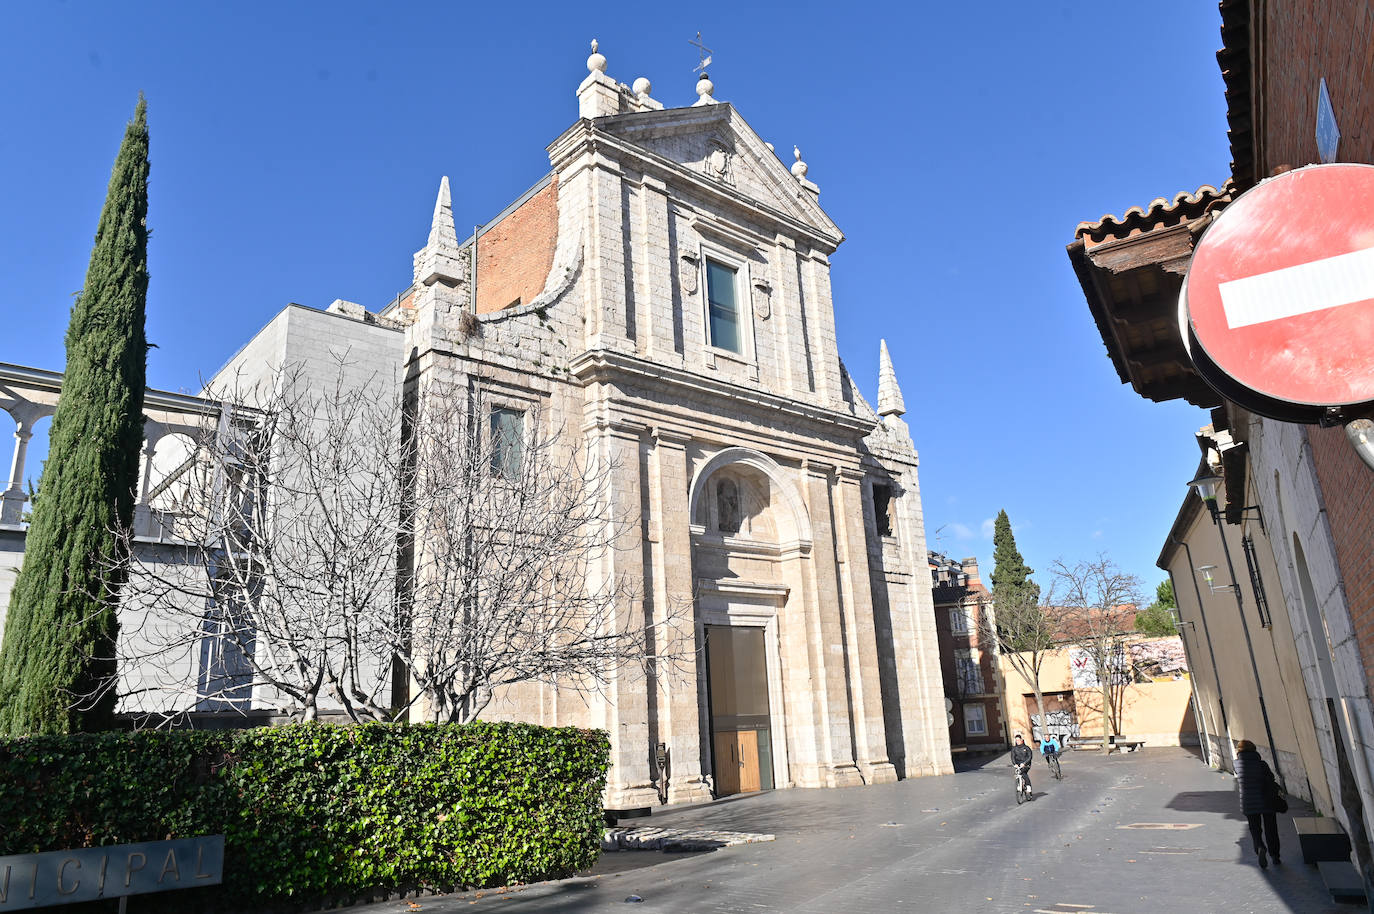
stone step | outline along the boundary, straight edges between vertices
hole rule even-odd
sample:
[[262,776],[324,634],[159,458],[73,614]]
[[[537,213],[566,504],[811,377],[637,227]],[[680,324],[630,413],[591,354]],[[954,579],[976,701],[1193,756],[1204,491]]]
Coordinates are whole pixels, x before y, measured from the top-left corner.
[[1363,883],[1355,867],[1348,861],[1322,861],[1317,864],[1322,879],[1331,895],[1333,901],[1359,903],[1367,901]]
[[1338,820],[1330,817],[1293,817],[1293,823],[1297,834],[1304,863],[1313,864],[1323,861],[1348,861],[1351,851],[1351,846],[1348,838]]

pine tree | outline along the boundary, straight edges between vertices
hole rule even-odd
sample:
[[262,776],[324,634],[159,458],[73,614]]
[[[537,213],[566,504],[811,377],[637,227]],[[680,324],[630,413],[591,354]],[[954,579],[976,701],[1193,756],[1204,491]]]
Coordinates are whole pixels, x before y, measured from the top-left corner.
[[17,735],[105,729],[113,725],[117,596],[122,574],[105,570],[118,563],[116,529],[131,523],[143,433],[146,344],[148,137],[145,100],[141,96],[114,165],[83,289],[73,307],[66,337],[67,359],[62,394],[51,424],[49,454],[27,539],[25,559],[10,602],[0,657],[0,732]]
[[1157,586],[1156,599],[1148,608],[1137,613],[1135,617],[1135,628],[1142,633],[1159,636],[1172,636],[1177,634],[1172,610],[1176,608],[1172,579],[1166,579]]
[[1017,547],[1006,510],[1000,510],[994,528],[994,569],[991,577],[994,597],[998,599],[1009,599],[1014,591],[1023,591],[1034,594],[1030,601],[1038,600],[1039,586],[1029,580],[1033,570],[1027,566]]

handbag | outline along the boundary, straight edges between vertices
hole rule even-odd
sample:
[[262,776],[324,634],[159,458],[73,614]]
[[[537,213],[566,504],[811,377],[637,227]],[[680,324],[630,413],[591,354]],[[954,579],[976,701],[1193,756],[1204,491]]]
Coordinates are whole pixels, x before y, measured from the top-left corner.
[[1289,807],[1287,800],[1276,781],[1270,780],[1267,787],[1268,799],[1267,805],[1276,813],[1288,813]]

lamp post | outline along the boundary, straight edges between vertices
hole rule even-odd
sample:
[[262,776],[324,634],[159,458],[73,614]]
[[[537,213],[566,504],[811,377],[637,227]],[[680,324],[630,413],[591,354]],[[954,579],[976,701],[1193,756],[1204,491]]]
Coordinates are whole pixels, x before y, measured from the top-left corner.
[[[1204,460],[1197,474],[1187,485],[1197,490],[1207,508],[1212,522],[1217,527],[1231,583],[1230,588],[1235,597],[1244,636],[1257,690],[1257,696],[1266,734],[1275,762],[1275,773],[1282,788],[1287,791],[1281,767],[1278,763],[1277,748],[1273,735],[1247,620],[1245,615],[1241,590],[1236,584],[1236,578],[1227,540],[1216,501],[1218,489],[1223,478],[1214,473]],[[1210,588],[1214,593],[1227,585],[1212,588],[1210,567],[1196,569],[1204,572]]]

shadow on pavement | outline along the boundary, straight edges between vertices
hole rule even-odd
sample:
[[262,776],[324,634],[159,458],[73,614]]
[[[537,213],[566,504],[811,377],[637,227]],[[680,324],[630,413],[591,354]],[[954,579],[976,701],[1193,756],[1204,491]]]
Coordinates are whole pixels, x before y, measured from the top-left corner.
[[1246,819],[1240,814],[1237,793],[1233,790],[1218,790],[1216,791],[1203,791],[1185,792],[1177,794],[1165,807],[1172,810],[1186,812],[1206,812],[1224,814],[1226,818],[1242,821]]
[[982,753],[974,755],[963,755],[954,759],[953,766],[956,773],[982,769],[1002,759],[1007,753],[1003,751],[988,753]]
[[577,876],[606,876],[696,857],[713,852],[707,850],[691,851],[630,850],[602,852],[595,865],[588,870],[579,872]]

